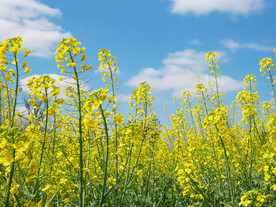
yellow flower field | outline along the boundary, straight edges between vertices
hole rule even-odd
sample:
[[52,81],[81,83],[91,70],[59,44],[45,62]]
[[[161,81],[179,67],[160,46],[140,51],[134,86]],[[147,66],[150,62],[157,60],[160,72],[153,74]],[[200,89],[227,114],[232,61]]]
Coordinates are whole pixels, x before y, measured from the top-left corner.
[[[224,102],[224,95],[220,91],[218,81],[221,75],[218,58],[215,52],[206,53],[206,60],[209,64],[211,87],[201,83],[197,85],[195,94],[184,90],[181,100],[181,104],[171,116],[169,126],[161,125],[157,115],[154,111],[154,98],[151,94],[151,86],[144,81],[139,87],[131,93],[128,115],[120,113],[117,108],[120,90],[120,85],[116,60],[106,48],[99,51],[99,59],[105,87],[94,91],[88,91],[82,88],[85,72],[92,69],[81,43],[72,38],[63,39],[57,47],[55,59],[60,72],[66,74],[74,80],[63,95],[56,85],[56,80],[47,75],[29,79],[27,86],[31,91],[25,104],[27,112],[18,112],[17,107],[21,101],[20,93],[23,87],[18,84],[21,77],[30,72],[31,68],[27,61],[30,50],[21,48],[23,41],[20,37],[5,40],[0,46],[0,205],[5,207],[14,206],[38,207],[55,206],[146,206],[150,207],[181,206],[230,206],[276,206],[276,115],[275,111],[276,99],[276,65],[270,57],[260,61],[260,72],[269,82],[274,99],[260,103],[258,93],[255,89],[256,77],[250,74],[244,78],[245,89],[237,93],[236,98],[229,107]],[[63,77],[59,81],[69,81]]]

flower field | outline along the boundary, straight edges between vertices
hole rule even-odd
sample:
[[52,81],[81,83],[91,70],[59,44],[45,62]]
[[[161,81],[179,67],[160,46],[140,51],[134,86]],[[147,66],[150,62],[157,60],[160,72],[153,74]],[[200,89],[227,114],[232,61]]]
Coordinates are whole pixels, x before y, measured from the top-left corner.
[[117,108],[119,101],[120,85],[116,60],[107,49],[99,50],[99,57],[102,79],[107,87],[92,91],[83,88],[86,71],[93,69],[88,63],[84,47],[74,38],[63,39],[57,47],[55,59],[62,74],[67,74],[68,80],[62,77],[58,80],[69,84],[63,95],[54,78],[46,75],[29,79],[27,86],[30,91],[25,102],[26,112],[17,110],[22,99],[20,94],[23,90],[19,83],[20,79],[31,70],[27,61],[30,50],[21,48],[23,41],[20,37],[5,40],[0,46],[0,206],[8,207],[13,206],[41,207],[52,206],[99,206],[141,206],[145,207],[228,206],[276,206],[276,115],[275,111],[276,99],[276,65],[270,57],[260,61],[260,72],[268,81],[274,99],[260,103],[258,93],[255,89],[256,77],[250,74],[244,78],[245,89],[237,93],[236,98],[229,107],[224,102],[224,96],[219,87],[220,70],[218,58],[214,52],[206,53],[206,60],[209,64],[210,78],[210,85],[198,84],[194,95],[184,90],[181,100],[181,104],[169,118],[169,126],[161,125],[157,115],[154,111],[154,98],[151,94],[151,86],[145,82],[131,92],[128,114],[122,114]]

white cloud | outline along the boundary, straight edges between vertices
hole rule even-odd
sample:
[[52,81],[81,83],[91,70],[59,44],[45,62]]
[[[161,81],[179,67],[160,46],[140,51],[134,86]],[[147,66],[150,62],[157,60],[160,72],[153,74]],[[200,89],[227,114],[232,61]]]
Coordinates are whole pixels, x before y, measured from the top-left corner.
[[241,49],[242,48],[254,50],[261,51],[273,51],[273,48],[271,47],[269,47],[254,43],[239,43],[233,40],[229,39],[225,39],[220,42],[220,43],[224,45],[227,48],[231,49],[232,51],[233,52],[237,50],[237,49]]
[[222,40],[221,43],[222,44],[226,47],[232,50],[233,52],[237,49],[241,47],[242,46],[238,43],[232,40],[226,39],[224,40]]
[[202,15],[217,11],[218,12],[226,13],[230,13],[234,15],[248,15],[250,12],[262,9],[264,6],[264,0],[172,0],[173,4],[171,12],[184,15],[185,14],[192,13],[196,15]]
[[[138,74],[130,78],[126,85],[136,87],[142,82],[146,81],[151,85],[153,90],[159,91],[168,90],[172,90],[174,95],[181,96],[182,92],[186,90],[194,91],[196,86],[198,82],[197,74],[199,74],[202,83],[207,84],[210,79],[209,72],[207,68],[208,64],[205,60],[205,52],[201,51],[198,52],[194,50],[190,49],[186,49],[186,50],[168,54],[168,57],[162,61],[165,66],[159,69],[149,68],[145,68],[141,70]],[[220,85],[221,89],[225,92],[242,89],[244,82],[235,80],[233,78],[226,76],[221,76],[220,81]],[[225,54],[222,52],[217,52],[220,59],[225,60]]]
[[118,97],[119,100],[125,102],[129,102],[130,100],[130,95],[124,94],[119,94]]
[[63,28],[55,24],[49,20],[49,17],[57,17],[61,16],[61,12],[59,9],[51,8],[44,4],[40,3],[35,0],[0,0],[0,25],[1,29],[0,40],[2,41],[5,39],[17,36],[21,36],[24,41],[24,47],[33,50],[32,55],[36,56],[45,57],[49,57],[53,53],[54,49],[59,41],[64,37],[70,37],[72,36],[70,32],[64,32]]
[[187,43],[195,45],[200,45],[201,43],[198,39],[194,39],[190,41],[187,41]]
[[205,57],[206,52],[198,52],[192,49],[187,49],[183,51],[178,51],[174,53],[169,53],[167,58],[162,61],[162,62],[164,65],[173,66],[178,66],[182,67],[193,68],[193,70],[198,72],[206,70],[207,62],[206,64]]
[[[67,98],[63,95],[65,94],[65,89],[69,86],[70,86],[76,89],[76,85],[72,83],[75,83],[75,80],[72,78],[68,78],[70,77],[63,76],[56,74],[44,74],[42,75],[34,75],[26,77],[20,80],[20,84],[24,92],[29,93],[30,91],[26,84],[28,83],[28,80],[34,76],[38,77],[37,78],[45,75],[49,75],[52,78],[56,80],[55,86],[60,87],[60,93],[59,98]],[[81,89],[85,90],[89,90],[89,86],[81,82]],[[59,81],[59,77],[66,78],[65,80],[61,81]]]
[[243,44],[242,47],[255,50],[262,51],[273,51],[274,48],[272,47],[263,46],[258,44],[252,43],[245,43],[247,44]]

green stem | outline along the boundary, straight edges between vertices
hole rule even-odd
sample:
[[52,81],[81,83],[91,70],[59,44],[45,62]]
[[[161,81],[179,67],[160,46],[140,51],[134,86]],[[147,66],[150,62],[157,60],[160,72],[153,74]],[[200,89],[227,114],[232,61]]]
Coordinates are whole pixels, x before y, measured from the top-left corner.
[[275,108],[276,106],[276,94],[273,82],[273,78],[270,70],[269,71],[270,79],[273,92],[274,100]]
[[[7,95],[6,99],[8,100],[6,100],[8,107],[8,119],[12,118],[11,117],[11,99],[9,90],[8,86],[8,82],[4,79],[6,87],[6,93],[7,93],[6,97]],[[3,72],[2,70],[1,72],[3,77],[5,77],[4,73]]]
[[133,144],[131,144],[130,147],[130,151],[128,157],[128,161],[129,159],[128,164],[127,174],[126,176],[124,188],[122,191],[120,201],[119,203],[121,203],[124,197],[128,184],[130,178],[130,174],[131,158]]
[[[2,106],[3,108],[2,103],[2,90],[0,90],[0,125],[2,125],[2,117],[4,117],[4,114],[2,114]],[[3,120],[4,120],[4,119],[3,118]]]
[[[116,122],[115,125],[115,152],[116,150],[115,158],[115,162],[116,162],[115,167],[115,171],[116,185],[118,182],[118,157],[117,153],[118,147],[118,126]],[[110,77],[111,81],[112,95],[114,97],[116,96],[114,86],[113,74],[112,69],[110,63],[109,64]],[[117,188],[115,191],[115,194],[117,194]],[[116,115],[116,111],[115,109],[114,115]],[[112,103],[115,104],[115,101]],[[117,198],[116,201],[117,203]]]
[[[76,67],[72,67],[74,68],[74,73],[76,80],[77,88],[78,104],[78,108],[79,124],[78,122],[79,128],[79,143],[80,147],[79,150],[80,155],[79,153],[80,174],[80,188],[79,205],[80,207],[84,207],[85,206],[84,199],[85,186],[83,176],[83,138],[82,133],[83,135],[82,126],[82,111],[81,100],[80,85],[80,81],[78,75],[77,69]],[[75,62],[75,61],[72,55],[71,51],[69,51],[71,62]]]
[[[47,97],[46,104],[46,116],[44,131],[43,140],[41,152],[40,156],[39,165],[41,165],[43,160],[43,156],[45,147],[47,132],[48,124],[48,114],[49,110],[48,112],[49,105],[48,96],[47,87],[45,90],[45,96]],[[38,168],[37,176],[38,174],[39,176],[40,170],[40,168]]]
[[55,148],[56,133],[56,126],[55,128],[56,124],[56,113],[54,116],[53,130],[54,128],[53,137],[53,141],[52,146],[53,144],[52,149],[52,160],[51,164],[49,177],[51,177],[53,165],[54,165]]
[[[15,52],[14,54],[14,57],[16,69],[16,81],[15,94],[13,106],[13,110],[11,120],[10,127],[11,129],[14,125],[14,121],[15,113],[17,102],[18,91],[19,83],[19,72],[18,63]],[[12,163],[9,180],[8,186],[6,192],[6,194],[5,207],[7,207],[9,206],[10,188],[11,190],[12,181],[15,169],[15,150],[13,147],[12,152],[12,153],[14,161]],[[15,143],[14,134],[12,137],[12,142],[13,144]],[[7,89],[8,91],[8,88]]]
[[221,103],[219,91],[218,81],[217,76],[218,76],[216,72],[216,66],[213,60],[212,61],[212,62],[214,66],[214,74],[215,80],[216,94],[216,98],[218,106],[219,107]]
[[43,160],[43,156],[46,142],[47,131],[48,125],[48,110],[49,106],[48,97],[47,87],[45,90],[45,96],[47,97],[46,104],[46,115],[45,119],[46,118],[45,122],[43,138],[41,150],[39,162],[39,168],[37,170],[37,178],[35,182],[35,184],[33,190],[33,196],[36,192],[36,196],[34,197],[35,199],[38,195],[39,191],[37,191],[38,183],[38,177],[40,174],[41,165]]
[[[230,166],[229,162],[230,164],[229,158],[227,154],[227,151],[223,140],[221,136],[222,135],[218,135],[221,142],[222,147],[223,147],[225,159],[226,159],[226,173],[227,175],[230,188],[229,190],[230,194],[230,197],[232,201],[232,205],[234,205],[233,195],[232,182],[231,177]],[[219,130],[216,124],[215,123],[215,127],[218,133],[219,133]]]
[[103,182],[102,193],[100,202],[99,206],[101,207],[104,203],[104,199],[106,186],[107,178],[107,170],[109,158],[109,140],[108,129],[106,120],[102,106],[101,104],[99,107],[103,120],[104,127],[106,139],[106,151],[105,160],[104,171]]

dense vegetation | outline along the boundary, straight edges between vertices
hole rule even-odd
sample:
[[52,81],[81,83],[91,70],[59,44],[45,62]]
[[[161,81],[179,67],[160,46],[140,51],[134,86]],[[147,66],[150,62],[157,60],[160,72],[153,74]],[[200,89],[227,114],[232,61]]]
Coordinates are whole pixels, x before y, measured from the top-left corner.
[[[68,79],[61,77],[57,80],[47,75],[30,78],[27,85],[29,89],[25,113],[17,110],[22,88],[19,84],[20,78],[31,69],[25,59],[32,52],[26,49],[21,51],[22,39],[19,37],[5,40],[0,46],[0,206],[14,206],[185,206],[276,206],[276,115],[275,74],[276,66],[269,57],[260,61],[260,70],[269,80],[274,99],[260,104],[258,92],[255,90],[256,80],[254,75],[249,75],[244,78],[245,90],[239,91],[230,108],[224,104],[223,95],[220,91],[218,82],[220,75],[219,61],[213,52],[206,53],[206,60],[209,64],[211,86],[197,84],[195,95],[185,90],[181,100],[181,105],[170,117],[170,126],[162,126],[155,115],[150,85],[144,82],[131,93],[129,115],[123,115],[117,110],[119,89],[116,61],[109,50],[103,49],[99,52],[100,65],[106,87],[95,91],[88,91],[83,89],[85,73],[93,67],[85,64],[87,57],[84,53],[85,49],[73,38],[63,39],[58,46],[56,52],[56,61],[62,73],[68,73]],[[60,88],[55,85],[57,81],[69,82],[64,94],[60,94]]]

